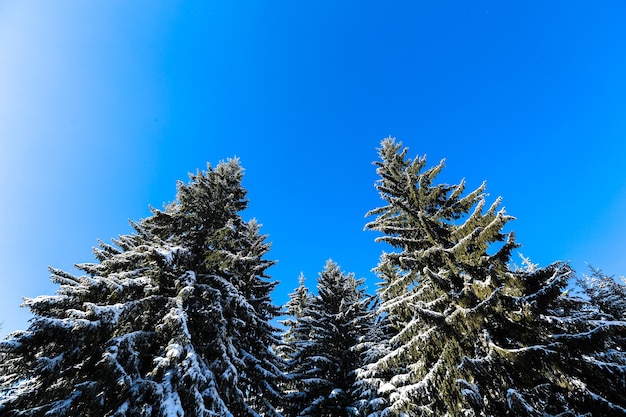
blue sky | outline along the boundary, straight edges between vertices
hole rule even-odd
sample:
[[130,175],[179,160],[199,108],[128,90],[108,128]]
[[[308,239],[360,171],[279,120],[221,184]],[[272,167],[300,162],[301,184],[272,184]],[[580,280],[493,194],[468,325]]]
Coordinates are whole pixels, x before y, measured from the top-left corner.
[[446,157],[442,181],[456,182],[465,177],[471,188],[486,180],[490,200],[500,195],[508,212],[518,218],[513,224],[523,254],[542,265],[568,259],[580,273],[586,272],[585,261],[616,275],[626,274],[624,239],[626,232],[626,4],[621,1],[588,2],[574,1],[539,2],[461,1],[422,2],[316,1],[108,2],[0,0],[0,308],[1,334],[26,328],[29,313],[19,306],[22,297],[54,293],[56,287],[49,282],[48,265],[72,271],[72,264],[93,261],[91,250],[98,238],[106,241],[131,230],[127,222],[149,216],[148,205],[159,207],[175,198],[175,181],[187,179],[187,173],[236,155],[246,169],[245,185],[251,202],[244,218],[257,217],[273,246],[269,257],[280,262],[269,271],[280,283],[273,300],[282,305],[303,271],[311,288],[329,257],[367,281],[370,292],[375,290],[374,268],[382,248],[373,242],[375,234],[363,231],[365,212],[382,204],[374,188],[376,148],[385,136],[395,136],[410,148],[410,155],[427,154],[431,165]]

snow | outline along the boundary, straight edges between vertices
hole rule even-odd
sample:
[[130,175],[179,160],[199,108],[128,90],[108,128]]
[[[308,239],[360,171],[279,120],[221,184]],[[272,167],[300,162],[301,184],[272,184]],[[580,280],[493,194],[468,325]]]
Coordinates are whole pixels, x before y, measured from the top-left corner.
[[23,304],[20,306],[25,307],[30,307],[35,305],[36,304],[43,304],[48,303],[52,304],[58,301],[59,296],[53,295],[54,296],[45,295],[41,295],[36,297],[30,298],[25,298]]
[[477,385],[469,383],[467,380],[461,379],[456,380],[457,384],[461,389],[461,392],[463,396],[467,398],[471,402],[469,403],[478,404],[482,403],[482,396],[481,396]]
[[388,392],[395,391],[396,387],[392,384],[388,382],[385,382],[379,389],[379,393],[381,393],[383,394]]
[[65,415],[69,410],[73,402],[81,393],[78,389],[72,392],[69,398],[62,400],[57,401],[53,403],[53,407],[47,412],[43,415],[46,416]]
[[592,397],[595,402],[601,403],[607,406],[610,410],[615,411],[617,416],[617,412],[619,412],[619,415],[626,415],[626,408],[608,401],[603,397],[595,393],[588,390],[585,392]]
[[175,256],[186,253],[187,249],[181,246],[175,246],[171,247],[162,247],[155,249],[164,259],[168,264],[172,264]]
[[93,313],[96,317],[106,318],[106,322],[117,323],[120,315],[129,305],[122,303],[103,305],[98,305],[93,303],[85,302],[84,305],[87,311]]
[[531,405],[526,402],[522,395],[517,390],[509,388],[506,396],[509,409],[515,411],[521,406],[525,408],[527,415],[533,415],[535,410]]
[[37,360],[41,363],[45,363],[45,364],[42,369],[45,370],[54,370],[60,363],[63,359],[65,354],[63,353],[62,353],[57,356],[53,358],[42,357]]
[[169,359],[176,359],[181,357],[184,352],[184,347],[179,344],[175,343],[177,344],[172,344],[168,345],[165,356]]
[[5,340],[0,341],[0,351],[11,351],[17,349],[22,346],[22,343],[17,340],[17,339],[25,336],[27,332],[20,330],[9,334]]
[[586,338],[590,338],[594,334],[599,332],[606,331],[610,328],[614,326],[620,328],[626,327],[626,321],[606,321],[602,320],[593,322],[596,326],[589,330],[585,332],[578,333],[572,334],[555,334],[551,336],[556,340],[565,340],[578,339],[582,340]]
[[128,410],[129,404],[129,403],[130,402],[126,401],[116,410],[115,415],[126,416]]
[[161,409],[163,417],[184,417],[184,412],[180,398],[178,394],[173,388],[171,383],[172,377],[172,372],[166,372],[163,384],[164,385],[165,395],[161,399]]

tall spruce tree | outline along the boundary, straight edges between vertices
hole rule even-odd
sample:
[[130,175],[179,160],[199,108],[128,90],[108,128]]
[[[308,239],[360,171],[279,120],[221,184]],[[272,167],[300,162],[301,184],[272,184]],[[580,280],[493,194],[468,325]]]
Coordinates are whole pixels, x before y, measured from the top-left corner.
[[[293,349],[288,359],[289,371],[287,377],[292,383],[291,390],[287,394],[288,405],[286,416],[311,417],[351,416],[357,413],[356,405],[358,398],[355,385],[356,371],[361,365],[361,348],[366,334],[371,331],[373,317],[369,308],[371,297],[367,296],[361,287],[364,281],[355,278],[354,274],[346,274],[341,271],[338,265],[329,260],[319,276],[317,288],[318,294],[309,298],[303,311],[299,313],[291,333]],[[290,306],[301,305],[303,290],[296,290],[292,295]]]
[[600,399],[585,383],[586,378],[575,367],[575,360],[559,361],[583,336],[598,327],[584,311],[581,301],[564,296],[563,291],[573,273],[566,264],[559,263],[533,271],[510,271],[510,253],[516,246],[512,234],[502,231],[511,217],[499,209],[499,198],[485,211],[484,185],[464,195],[464,182],[456,185],[433,184],[444,163],[426,170],[426,158],[409,159],[401,144],[388,137],[382,143],[377,171],[381,177],[376,186],[387,205],[368,213],[378,217],[366,226],[383,234],[378,240],[388,243],[398,251],[383,254],[377,270],[382,281],[379,296],[381,300],[379,311],[391,330],[377,351],[381,354],[360,371],[360,379],[371,387],[368,412],[374,415],[440,416],[475,415],[578,415],[609,404],[615,405],[615,395]]
[[[388,402],[383,414],[410,415],[458,415],[463,409],[463,396],[456,381],[469,379],[459,366],[462,358],[473,350],[474,336],[481,324],[480,311],[490,298],[489,285],[493,277],[505,270],[510,251],[516,246],[511,235],[506,235],[501,231],[511,217],[498,210],[499,199],[484,213],[484,185],[464,196],[464,183],[456,185],[432,184],[443,167],[443,162],[425,171],[426,161],[425,157],[412,160],[406,157],[407,150],[390,138],[382,142],[377,171],[381,177],[376,186],[387,205],[367,213],[378,217],[365,227],[384,233],[378,239],[400,250],[383,254],[377,272],[382,281],[379,293],[381,304],[379,309],[394,331],[389,342],[389,353],[370,366],[363,376],[377,382],[378,391]],[[499,250],[488,253],[492,243],[504,241]]]
[[151,216],[133,224],[135,234],[121,236],[110,245],[103,242],[93,251],[98,262],[76,265],[85,275],[78,276],[52,268],[52,280],[60,286],[55,295],[28,299],[24,302],[34,315],[28,330],[15,333],[0,345],[5,361],[0,365],[2,389],[0,414],[14,416],[261,416],[277,416],[279,361],[271,347],[278,343],[275,329],[269,322],[280,312],[269,298],[275,283],[268,280],[266,270],[274,262],[263,259],[269,248],[255,221],[245,222],[239,213],[247,206],[245,189],[241,185],[243,170],[237,160],[230,160],[192,175],[189,184],[178,183],[177,200],[162,210],[153,209]]

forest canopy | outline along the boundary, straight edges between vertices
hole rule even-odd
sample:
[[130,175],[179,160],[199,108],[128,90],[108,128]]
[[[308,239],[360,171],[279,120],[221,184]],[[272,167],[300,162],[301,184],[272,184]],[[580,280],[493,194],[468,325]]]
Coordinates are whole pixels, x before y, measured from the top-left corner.
[[59,286],[55,294],[26,299],[25,305],[34,316],[26,330],[14,332],[0,343],[0,416],[288,416],[626,416],[626,286],[596,269],[588,276],[578,274],[564,261],[540,267],[527,260],[518,268],[512,258],[518,246],[500,198],[490,200],[484,184],[469,191],[464,181],[452,185],[437,181],[445,164],[428,165],[426,157],[410,157],[408,149],[392,137],[381,141],[376,168],[381,206],[370,210],[365,228],[374,231],[384,247],[374,271],[379,282],[376,294],[366,294],[362,280],[329,259],[317,277],[314,291],[307,287],[304,275],[284,306],[275,305],[270,296],[278,283],[267,272],[273,264],[270,247],[256,220],[245,221],[240,213],[248,206],[247,191],[242,185],[243,169],[238,159],[227,160],[191,175],[188,183],[178,183],[175,202],[132,224],[134,232],[100,244],[94,250],[95,262],[78,264],[79,276],[51,267],[51,280]]

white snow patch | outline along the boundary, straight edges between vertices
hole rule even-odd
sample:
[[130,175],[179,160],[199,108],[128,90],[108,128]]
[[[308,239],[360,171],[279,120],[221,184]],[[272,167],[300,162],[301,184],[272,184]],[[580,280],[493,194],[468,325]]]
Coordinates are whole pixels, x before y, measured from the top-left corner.
[[172,344],[168,346],[166,353],[166,357],[169,359],[175,359],[181,357],[184,351],[184,347],[179,344]]
[[386,383],[384,383],[379,389],[379,393],[385,393],[396,390],[396,387],[392,384],[388,382]]

